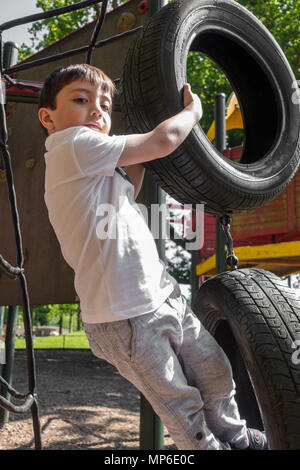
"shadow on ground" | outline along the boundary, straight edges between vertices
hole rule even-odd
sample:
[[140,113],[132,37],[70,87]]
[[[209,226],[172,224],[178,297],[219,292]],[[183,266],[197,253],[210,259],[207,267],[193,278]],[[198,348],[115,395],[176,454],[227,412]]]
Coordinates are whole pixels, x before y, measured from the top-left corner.
[[[43,448],[49,450],[77,450],[100,449],[104,450],[117,449],[139,449],[139,442],[140,396],[138,391],[127,381],[119,375],[115,368],[104,361],[98,359],[88,350],[35,350],[38,396],[42,434]],[[32,424],[30,411],[23,415],[10,414],[9,422],[0,431],[0,449],[33,449],[34,445]],[[13,377],[13,386],[20,391],[27,391],[27,374],[26,355],[25,351],[16,351]],[[165,448],[172,448],[172,441],[165,429]]]

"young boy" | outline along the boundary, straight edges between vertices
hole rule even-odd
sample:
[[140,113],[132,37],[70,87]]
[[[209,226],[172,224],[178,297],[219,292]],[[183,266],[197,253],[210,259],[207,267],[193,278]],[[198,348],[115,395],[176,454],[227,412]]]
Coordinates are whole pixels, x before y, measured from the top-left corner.
[[[46,155],[45,198],[50,220],[59,241],[64,258],[75,271],[75,288],[80,299],[85,330],[93,353],[116,367],[120,373],[142,392],[166,426],[178,449],[227,450],[232,448],[261,450],[267,448],[265,435],[259,431],[249,430],[240,418],[234,397],[235,389],[229,361],[214,339],[203,327],[188,306],[175,280],[167,273],[165,265],[159,259],[154,240],[135,202],[144,175],[143,162],[167,156],[179,146],[202,116],[201,103],[188,84],[184,85],[183,110],[144,135],[110,136],[112,103],[114,92],[114,83],[100,70],[84,63],[59,68],[46,79],[40,98],[39,118],[49,136],[46,140]],[[116,216],[107,222],[104,216],[109,207],[114,207]]]

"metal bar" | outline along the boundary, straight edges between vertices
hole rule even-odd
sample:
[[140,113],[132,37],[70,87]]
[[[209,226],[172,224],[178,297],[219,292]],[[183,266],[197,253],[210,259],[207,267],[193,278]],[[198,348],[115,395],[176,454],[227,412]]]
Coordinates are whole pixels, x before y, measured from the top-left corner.
[[[4,53],[3,48],[3,42],[2,33],[0,29],[0,74],[2,73],[3,67],[3,57]],[[10,65],[12,65],[11,63]]]
[[[16,405],[12,403],[8,400],[1,396],[0,397],[0,401],[1,409],[0,407],[1,412],[3,412],[8,416],[10,411],[16,414],[21,414],[29,410],[32,406],[34,402],[34,397],[30,394],[29,394],[26,399],[25,403],[21,405]],[[2,427],[4,423],[0,422],[0,427],[2,423]]]
[[[89,46],[84,46],[74,49],[58,54],[28,62],[9,68],[4,70],[3,74],[9,74],[42,65],[46,63],[58,60],[75,55],[83,53],[88,51]],[[142,28],[142,25],[131,30],[127,31],[106,39],[99,41],[95,44],[95,48],[98,48],[104,46],[122,38],[129,35],[134,34]]]
[[25,398],[29,395],[27,394],[21,393],[14,389],[4,378],[0,376],[0,382],[3,387],[13,396],[18,399],[27,399]]
[[101,7],[101,11],[93,31],[90,43],[88,47],[87,59],[86,60],[87,64],[91,64],[91,57],[92,53],[95,48],[96,41],[98,36],[99,35],[103,25],[106,14],[108,0],[103,0],[103,3]]
[[215,144],[217,149],[223,154],[226,146],[226,124],[225,117],[226,111],[225,102],[226,98],[224,93],[217,93],[215,96],[215,108],[214,112],[215,116]]
[[6,307],[2,306],[0,308],[0,374],[2,374],[2,369],[4,363],[5,365],[5,344],[2,340],[2,333],[5,315],[5,308]]
[[[142,394],[141,393],[140,408],[140,450],[148,450],[150,449],[159,450],[164,448],[164,426],[160,419]],[[149,196],[148,203],[162,203],[164,196],[164,194],[159,186],[151,179],[149,179],[148,184]],[[169,2],[166,0],[149,0],[149,15],[151,16]],[[158,252],[162,260],[165,260],[165,250],[162,239],[158,239],[157,242]]]
[[5,42],[3,50],[3,64],[4,68],[8,67],[13,64],[17,63],[17,61],[18,53],[19,49],[16,43],[9,41]]
[[28,95],[16,93],[7,93],[7,97],[8,101],[19,103],[23,103],[38,104],[39,102],[39,95]]
[[164,428],[159,418],[153,410],[150,404],[142,394],[140,396],[140,450],[159,450],[163,449],[164,435]]
[[14,279],[18,277],[23,270],[23,268],[15,267],[11,266],[0,254],[0,270],[6,274],[8,276]]
[[[225,110],[225,93],[218,93],[215,97],[215,143],[217,150],[223,154],[226,144],[226,133]],[[216,273],[220,273],[226,271],[227,263],[226,265],[225,243],[225,239],[224,232],[219,221],[219,217],[217,215],[216,220]]]
[[91,5],[101,2],[105,0],[85,0],[85,1],[67,6],[51,10],[44,12],[26,16],[0,24],[0,31],[4,31],[11,28],[28,23],[34,22],[39,20],[61,15],[62,14],[72,11],[84,8]]
[[196,298],[200,285],[200,280],[196,273],[196,267],[201,261],[200,250],[196,249],[198,250],[193,250],[191,253],[191,306],[193,311],[195,308],[195,302]]
[[32,82],[27,81],[27,83],[24,81],[19,80],[15,80],[10,77],[6,74],[3,75],[3,76],[10,86],[19,88],[20,89],[25,89],[37,92],[41,91],[42,85],[43,84],[36,85],[32,84]]
[[[6,361],[2,368],[2,374],[4,381],[8,384],[12,383],[13,368],[14,360],[14,354],[15,348],[14,348],[16,329],[17,320],[18,314],[18,306],[9,306],[6,325],[5,345],[6,357]],[[0,411],[0,427],[7,423],[9,419],[9,412],[6,406],[5,410],[1,404]],[[10,403],[10,394],[6,387],[2,383],[1,388],[1,399],[3,398],[6,402]],[[2,403],[0,400],[0,404]]]
[[[4,322],[5,308],[4,306],[0,306],[0,340],[1,342],[2,334],[3,324]],[[0,363],[1,365],[1,361]]]
[[[139,445],[140,450],[159,450],[164,448],[164,427],[158,415],[154,411],[152,407],[142,393],[140,396],[140,441]],[[163,195],[160,194],[159,188],[150,175],[146,172],[144,179],[142,190],[142,195],[143,199],[146,203],[150,216],[151,204],[159,204],[162,199]],[[156,242],[158,252],[161,259],[164,260],[164,246],[161,239],[157,239]],[[150,218],[148,216],[149,224],[151,223]]]

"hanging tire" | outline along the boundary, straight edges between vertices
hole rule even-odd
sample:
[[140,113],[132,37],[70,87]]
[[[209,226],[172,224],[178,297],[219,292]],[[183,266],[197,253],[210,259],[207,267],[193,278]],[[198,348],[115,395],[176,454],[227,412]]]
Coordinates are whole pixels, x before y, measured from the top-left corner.
[[195,313],[208,331],[214,336],[226,353],[232,365],[237,391],[236,397],[241,416],[247,420],[247,426],[266,430],[271,450],[300,450],[300,358],[299,350],[300,340],[300,303],[294,290],[287,287],[282,280],[270,272],[256,269],[242,269],[236,271],[223,273],[208,280],[200,287],[195,302]]
[[208,56],[222,68],[238,97],[243,117],[246,138],[242,157],[240,163],[235,163],[224,157],[211,145],[198,123],[183,144],[168,157],[150,162],[146,165],[156,181],[164,190],[181,203],[205,203],[206,213],[235,213],[260,207],[280,193],[288,184],[298,168],[300,155],[300,120],[299,103],[294,99],[296,82],[290,67],[280,47],[265,27],[246,9],[233,0],[175,0],[158,11],[144,27],[128,52],[121,80],[121,105],[128,132],[140,133],[150,131],[163,120],[182,110],[182,91],[186,78],[186,63],[189,50],[198,51]]

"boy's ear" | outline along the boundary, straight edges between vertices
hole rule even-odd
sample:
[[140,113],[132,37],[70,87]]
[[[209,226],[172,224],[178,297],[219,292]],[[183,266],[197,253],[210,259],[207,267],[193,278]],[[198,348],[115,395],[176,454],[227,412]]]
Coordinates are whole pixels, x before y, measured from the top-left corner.
[[51,115],[51,113],[48,108],[43,107],[38,110],[38,117],[42,125],[47,129],[49,134],[55,130],[53,121]]

